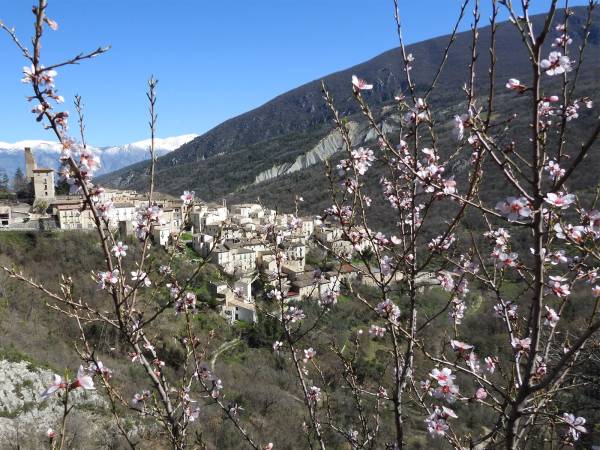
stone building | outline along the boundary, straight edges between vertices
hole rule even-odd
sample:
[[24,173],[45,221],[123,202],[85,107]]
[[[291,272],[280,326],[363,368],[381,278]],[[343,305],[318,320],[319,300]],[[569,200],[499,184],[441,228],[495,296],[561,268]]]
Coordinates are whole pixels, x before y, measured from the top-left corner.
[[12,211],[10,206],[6,206],[0,205],[0,227],[8,227],[8,226],[12,221]]
[[33,171],[33,179],[35,200],[38,201],[42,200],[48,203],[53,201],[55,197],[54,170],[46,168],[35,168]]

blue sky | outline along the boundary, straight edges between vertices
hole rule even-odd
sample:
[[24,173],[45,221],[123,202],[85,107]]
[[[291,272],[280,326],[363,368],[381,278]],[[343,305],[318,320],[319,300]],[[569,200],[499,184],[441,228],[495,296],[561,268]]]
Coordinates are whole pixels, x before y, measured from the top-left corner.
[[[162,137],[191,133],[202,133],[231,117],[261,105],[272,98],[304,83],[364,61],[397,45],[392,0],[49,0],[48,15],[60,24],[57,32],[47,32],[44,46],[45,64],[103,45],[112,45],[111,51],[92,61],[62,69],[57,78],[57,86],[70,108],[74,93],[82,95],[86,108],[88,141],[94,145],[120,144],[147,138],[148,131],[145,97],[146,79],[153,73],[158,79],[158,135]],[[5,35],[0,35],[0,55],[2,59],[0,82],[4,105],[0,112],[0,141],[11,142],[24,139],[48,139],[52,136],[35,122],[24,99],[29,92],[19,81],[24,60]],[[399,0],[403,17],[405,38],[412,43],[448,33],[456,19],[459,0]],[[15,28],[23,41],[28,41],[32,27],[31,0],[0,0],[0,19]],[[546,0],[532,0],[533,10],[541,13],[550,2]],[[468,14],[461,28],[467,29],[472,19]],[[484,6],[482,17],[487,18],[490,9]],[[584,4],[583,0],[570,3]]]

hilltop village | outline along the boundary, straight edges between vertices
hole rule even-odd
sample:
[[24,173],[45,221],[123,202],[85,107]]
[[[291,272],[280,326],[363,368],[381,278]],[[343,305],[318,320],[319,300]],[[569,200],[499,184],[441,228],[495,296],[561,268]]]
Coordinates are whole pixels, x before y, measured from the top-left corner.
[[[369,279],[362,279],[358,271],[350,265],[315,275],[315,269],[306,265],[306,256],[309,249],[321,250],[326,247],[338,254],[352,255],[354,249],[351,243],[343,238],[341,228],[313,217],[297,217],[293,214],[281,213],[257,203],[227,205],[224,200],[221,204],[197,201],[184,219],[184,200],[156,193],[154,201],[162,210],[162,225],[152,227],[152,239],[155,245],[166,247],[172,244],[176,236],[183,236],[185,244],[193,249],[193,253],[215,265],[228,278],[228,282],[214,282],[210,284],[211,295],[221,303],[221,314],[232,323],[239,320],[253,322],[258,320],[252,295],[252,285],[260,275],[270,276],[277,268],[276,251],[285,255],[282,268],[285,285],[283,291],[289,301],[311,298],[319,299],[328,292],[339,290],[342,279],[357,279],[363,283],[369,283]],[[0,228],[7,230],[41,230],[62,232],[92,231],[95,227],[92,214],[80,195],[57,195],[55,187],[55,172],[51,169],[37,167],[31,150],[25,148],[26,177],[32,185],[33,199],[30,203],[0,203]],[[134,223],[138,210],[148,206],[148,195],[132,191],[106,189],[101,195],[100,202],[112,202],[113,207],[109,223],[122,237],[135,234]]]

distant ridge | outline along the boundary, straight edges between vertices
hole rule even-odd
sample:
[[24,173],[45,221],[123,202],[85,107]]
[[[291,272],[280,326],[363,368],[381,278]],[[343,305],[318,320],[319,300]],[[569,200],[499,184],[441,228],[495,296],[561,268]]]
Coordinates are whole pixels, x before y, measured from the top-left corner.
[[[56,141],[36,140],[24,140],[13,143],[0,142],[0,168],[4,169],[11,178],[19,166],[24,170],[23,150],[26,146],[31,148],[39,166],[55,168],[59,166],[58,156],[61,151],[61,146]],[[150,145],[150,139],[147,139],[123,145],[104,147],[91,147],[99,154],[102,164],[100,173],[106,173],[149,158],[148,150]],[[161,156],[180,147],[198,136],[194,134],[184,134],[186,135],[155,139],[155,146],[157,154]]]
[[[321,94],[320,80],[315,80],[278,96],[261,106],[224,122],[174,151],[158,159],[156,170],[156,187],[162,191],[174,194],[192,188],[202,199],[215,200],[226,197],[235,200],[253,200],[257,198],[277,204],[291,204],[295,193],[302,192],[307,206],[317,213],[328,205],[327,183],[323,175],[322,158],[336,158],[335,138],[331,134],[334,125]],[[355,74],[373,84],[375,88],[364,95],[377,117],[392,135],[400,119],[394,111],[395,95],[406,92],[400,51],[396,47],[356,66],[323,77],[339,111],[358,125],[354,145],[372,145],[374,136],[368,130],[352,95],[351,76]],[[465,113],[465,97],[462,87],[468,76],[472,37],[470,31],[458,33],[448,56],[447,62],[434,90],[428,100],[436,115],[436,123],[450,125],[454,114]],[[504,86],[508,78],[517,78],[526,84],[530,78],[527,53],[522,45],[519,33],[511,23],[504,22],[497,25],[495,104],[500,114],[515,106],[515,97]],[[449,37],[443,36],[408,46],[407,51],[413,55],[415,60],[411,73],[418,92],[424,93],[437,71]],[[598,92],[600,81],[596,74],[600,71],[600,8],[595,8],[585,61],[578,82],[588,95]],[[148,186],[148,163],[141,162],[101,177],[100,182],[115,187],[143,190]],[[487,96],[490,35],[490,27],[479,29],[479,54],[476,65],[476,92],[479,97]],[[577,49],[581,42],[587,11],[587,7],[574,7],[569,22],[569,35],[573,38],[572,49]],[[532,16],[533,28],[540,30],[546,15]],[[557,10],[554,21],[562,20],[565,11]],[[319,143],[326,143],[326,148],[319,149]],[[550,41],[544,52],[551,51]],[[450,139],[442,134],[441,139]]]

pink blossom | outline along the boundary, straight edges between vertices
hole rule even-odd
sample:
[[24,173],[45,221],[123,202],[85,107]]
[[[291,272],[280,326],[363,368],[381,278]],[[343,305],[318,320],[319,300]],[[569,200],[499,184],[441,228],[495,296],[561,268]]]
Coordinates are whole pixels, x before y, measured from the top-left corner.
[[388,299],[386,299],[378,304],[375,309],[381,316],[389,319],[392,323],[396,323],[400,315],[400,309],[395,303]]
[[79,154],[79,166],[81,171],[88,176],[91,175],[100,168],[100,158],[96,155],[93,152],[90,148],[84,148],[82,147]]
[[78,370],[76,379],[71,384],[68,389],[73,389],[82,388],[85,390],[93,390],[95,389],[92,377],[88,375],[83,366],[80,366]]
[[553,228],[555,232],[558,239],[567,239],[579,243],[583,242],[586,232],[585,227],[581,226],[574,226],[570,224],[567,224],[563,226],[559,223],[556,223]]
[[567,209],[570,205],[574,203],[575,199],[575,195],[571,194],[553,193],[548,193],[544,199],[548,203],[555,207],[562,209]]
[[98,272],[98,289],[107,289],[110,285],[114,285],[118,283],[119,277],[119,269],[115,269],[111,272]]
[[451,409],[444,406],[440,407],[436,406],[434,410],[431,414],[425,421],[428,425],[428,430],[433,437],[439,437],[443,436],[448,428],[447,421],[450,418],[458,418],[455,412]]
[[464,317],[464,313],[466,309],[466,304],[462,299],[456,298],[452,298],[452,308],[449,312],[449,316],[457,325],[461,324]]
[[442,182],[443,186],[443,193],[447,195],[457,194],[456,186],[457,184],[453,177],[452,177],[448,179],[444,179]]
[[495,358],[489,356],[484,358],[485,367],[487,371],[491,374],[495,372],[497,362]]
[[464,353],[468,352],[474,348],[474,346],[461,341],[455,340],[450,340],[450,343],[453,349],[454,350],[460,353]]
[[565,116],[567,121],[571,121],[571,120],[579,118],[579,105],[576,101],[575,103],[566,106],[564,113]]
[[139,406],[143,404],[143,403],[151,398],[151,394],[149,390],[144,390],[140,393],[135,393],[132,400],[132,404],[135,406]]
[[128,250],[128,246],[124,244],[120,241],[118,241],[112,248],[112,252],[114,253],[115,257],[119,257],[118,258],[126,256],[126,251]]
[[379,262],[381,274],[385,277],[389,276],[393,272],[395,265],[392,258],[388,255],[384,255]]
[[449,427],[446,422],[446,421],[435,418],[431,418],[426,419],[427,427],[428,431],[432,437],[443,437],[448,429]]
[[284,314],[283,317],[284,322],[288,322],[293,323],[303,320],[305,317],[305,315],[302,309],[292,306],[290,306]]
[[548,306],[545,306],[546,311],[544,324],[553,328],[555,327],[559,319],[559,316],[553,308],[549,308]]
[[487,397],[487,392],[483,387],[479,387],[475,393],[475,398],[480,401],[485,400]]
[[496,209],[506,216],[509,221],[516,221],[523,217],[524,218],[531,217],[532,211],[529,202],[526,198],[522,197],[518,198],[514,197],[509,197],[505,200],[497,203],[495,209]]
[[273,289],[267,293],[267,298],[271,300],[281,301],[280,300],[282,299],[282,292],[277,289]]
[[514,252],[510,253],[506,253],[502,252],[498,255],[498,260],[499,266],[510,267],[516,267],[518,264],[517,260],[518,258],[518,254]]
[[540,67],[545,71],[547,75],[551,76],[555,75],[559,75],[572,70],[571,62],[568,56],[563,56],[559,51],[554,51],[549,54],[548,59],[543,59],[540,64]]
[[337,302],[338,293],[332,289],[328,289],[325,293],[319,300],[319,304],[324,307],[329,307],[334,306]]
[[49,70],[45,69],[43,65],[38,67],[32,65],[29,67],[23,67],[23,72],[24,76],[20,82],[27,83],[32,83],[34,80],[48,89],[54,89],[54,79],[57,75],[56,71],[51,69]]
[[351,151],[351,153],[353,164],[356,170],[360,175],[364,175],[375,159],[374,152],[370,149],[366,149],[362,147]]
[[107,221],[111,219],[114,213],[114,206],[112,201],[105,201],[107,202],[98,203],[96,206],[97,211],[100,213],[102,219],[106,220]]
[[308,390],[307,395],[310,402],[314,403],[318,402],[321,396],[321,389],[315,386],[311,386]]
[[550,280],[549,285],[553,293],[558,297],[564,298],[570,294],[570,287],[568,283],[563,283],[568,280],[563,277],[559,276],[549,276]]
[[520,93],[522,93],[526,91],[526,86],[522,85],[519,80],[514,78],[510,78],[506,84],[506,88],[512,90],[514,90]]
[[279,352],[279,350],[283,347],[283,343],[280,341],[275,341],[272,346],[272,348],[275,353]]
[[184,205],[188,205],[192,203],[194,199],[195,192],[193,191],[184,191],[183,195],[180,196],[181,200],[182,200]]
[[53,394],[60,389],[64,389],[67,387],[67,383],[63,381],[62,377],[54,373],[52,382],[41,394],[41,399],[44,400],[51,396]]
[[583,426],[586,422],[586,419],[582,417],[577,417],[570,413],[563,413],[562,418],[565,423],[570,427],[568,432],[571,436],[574,441],[577,441],[579,438],[581,433],[587,433],[587,429]]
[[544,376],[547,372],[547,365],[544,361],[542,357],[538,355],[537,357],[536,355],[536,362],[535,360],[536,366],[535,373],[537,377],[540,377]]
[[159,273],[163,274],[164,275],[170,275],[172,272],[172,268],[167,265],[161,265],[159,268]]
[[558,250],[556,251],[551,253],[545,260],[549,261],[552,265],[565,264],[569,261],[569,259],[566,255],[566,254],[565,250]]
[[219,397],[223,388],[223,384],[221,380],[219,379],[214,379],[212,388],[211,393],[211,397],[215,399]]
[[386,330],[385,327],[378,326],[374,324],[370,326],[369,331],[369,335],[373,338],[382,338],[385,334]]
[[592,210],[585,213],[583,218],[584,222],[592,232],[596,233],[600,233],[600,211]]
[[146,272],[139,270],[135,270],[137,271],[132,271],[131,274],[132,281],[137,281],[139,285],[145,286],[147,287],[151,285],[151,281],[147,275]]
[[440,282],[440,286],[446,291],[448,291],[448,292],[453,290],[455,285],[454,282],[454,278],[453,280],[452,274],[446,273],[439,273],[437,276],[438,281]]
[[364,90],[370,90],[373,88],[373,84],[368,84],[363,80],[354,75],[352,75],[352,82],[353,86],[357,91]]
[[309,360],[313,359],[316,355],[316,351],[311,347],[312,348],[304,349],[304,355],[303,362],[306,364]]
[[94,373],[102,376],[108,379],[112,377],[112,370],[106,367],[102,362],[103,361],[95,361],[97,362],[92,361],[89,366],[87,370],[90,373],[94,374]]
[[452,244],[456,241],[456,236],[453,234],[445,236],[438,236],[434,238],[427,244],[430,251],[435,251],[448,250]]
[[55,21],[47,17],[44,17],[44,21],[49,27],[51,29],[54,31],[58,30],[58,23]]
[[31,83],[34,78],[35,80],[36,76],[36,71],[35,66],[31,65],[30,67],[24,66],[22,70],[24,76],[21,80],[22,83]]
[[195,310],[197,297],[193,292],[186,292],[186,294],[180,298],[175,302],[175,313],[178,314],[186,311]]
[[529,338],[525,338],[521,339],[514,337],[513,336],[511,344],[513,348],[517,350],[520,353],[524,352],[523,353],[527,352],[530,348],[531,343],[531,339]]
[[299,229],[302,225],[302,220],[299,218],[294,216],[291,220],[288,225],[288,230],[293,231]]
[[559,37],[555,38],[554,42],[552,43],[552,47],[564,47],[571,44],[572,40],[570,36],[569,37],[566,33],[562,33]]
[[494,309],[496,316],[505,319],[505,313],[509,320],[513,320],[517,318],[517,312],[518,306],[510,301],[506,305],[506,309],[502,303],[495,304]]
[[196,407],[192,408],[188,406],[185,410],[184,412],[185,416],[185,419],[189,422],[193,422],[199,418],[200,414],[200,408]]
[[445,367],[440,370],[437,368],[432,369],[431,373],[429,374],[431,378],[436,380],[440,386],[444,386],[450,384],[452,384],[455,377],[452,373],[452,370],[446,367]]
[[468,114],[461,115],[454,115],[454,122],[453,133],[455,138],[459,141],[463,139],[464,135],[464,131],[465,127],[469,126],[469,120],[470,118]]
[[442,399],[450,403],[454,403],[458,396],[459,392],[459,388],[457,385],[449,383],[451,384],[441,385],[433,391],[433,397]]

